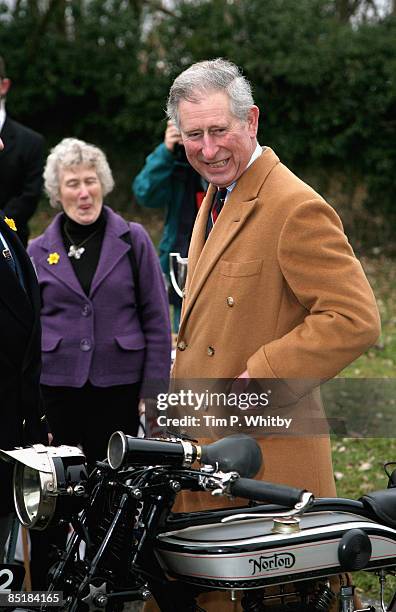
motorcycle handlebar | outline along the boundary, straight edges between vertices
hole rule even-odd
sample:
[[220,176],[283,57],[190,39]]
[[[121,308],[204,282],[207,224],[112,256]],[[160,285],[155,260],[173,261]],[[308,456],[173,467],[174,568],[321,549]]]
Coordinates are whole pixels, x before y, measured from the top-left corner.
[[254,480],[247,478],[239,478],[229,484],[229,491],[233,496],[245,498],[254,501],[258,501],[271,503],[283,506],[289,508],[293,507],[300,501],[303,494],[306,490],[267,482]]
[[126,435],[121,430],[113,433],[109,441],[107,457],[110,465],[113,469],[117,469],[124,465],[165,465],[177,468],[190,467],[196,459],[200,464],[215,466],[223,472],[237,471],[239,478],[229,484],[228,492],[235,496],[251,500],[273,503],[287,507],[293,507],[299,502],[304,490],[252,479],[257,473],[262,463],[262,456],[260,447],[253,438],[245,434],[235,434],[219,440],[211,444],[200,446],[184,440],[144,439]]

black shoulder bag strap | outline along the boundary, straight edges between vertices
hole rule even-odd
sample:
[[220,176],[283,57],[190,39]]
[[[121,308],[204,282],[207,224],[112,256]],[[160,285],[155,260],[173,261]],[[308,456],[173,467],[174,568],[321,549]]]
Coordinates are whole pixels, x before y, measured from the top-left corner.
[[132,275],[135,289],[136,306],[136,310],[141,329],[143,329],[142,322],[141,304],[140,297],[140,289],[139,270],[133,243],[132,236],[132,228],[130,225],[130,232],[122,237],[125,242],[131,246],[130,250],[128,251],[128,255],[132,271]]

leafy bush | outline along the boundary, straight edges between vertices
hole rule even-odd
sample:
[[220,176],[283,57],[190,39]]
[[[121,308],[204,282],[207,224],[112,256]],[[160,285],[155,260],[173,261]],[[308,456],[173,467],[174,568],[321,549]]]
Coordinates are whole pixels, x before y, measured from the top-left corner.
[[242,67],[253,85],[257,103],[261,110],[259,141],[273,147],[285,162],[329,196],[333,204],[344,209],[349,232],[359,241],[376,245],[394,238],[396,211],[394,204],[394,177],[396,173],[396,20],[394,16],[372,20],[347,20],[349,2],[325,0],[180,0],[171,8],[141,0],[76,0],[45,3],[21,0],[12,14],[8,4],[3,3],[0,15],[0,53],[4,55],[14,84],[9,95],[8,109],[15,117],[42,132],[52,146],[62,137],[72,135],[96,142],[105,149],[115,172],[118,188],[113,197],[117,209],[125,209],[131,204],[130,183],[145,157],[162,138],[165,124],[164,109],[170,84],[180,71],[194,61],[219,56],[227,57]]

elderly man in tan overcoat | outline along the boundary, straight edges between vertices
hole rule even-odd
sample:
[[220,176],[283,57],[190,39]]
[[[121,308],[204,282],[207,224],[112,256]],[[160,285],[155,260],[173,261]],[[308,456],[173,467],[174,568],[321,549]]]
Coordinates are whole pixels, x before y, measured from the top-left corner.
[[[329,204],[281,163],[275,152],[256,143],[259,109],[254,105],[249,84],[234,64],[218,59],[193,65],[176,78],[171,88],[168,103],[168,116],[179,126],[188,159],[193,167],[211,183],[197,217],[188,256],[188,273],[173,375],[177,379],[234,378],[271,379],[277,383],[280,409],[286,405],[289,416],[303,413],[308,420],[321,414],[320,394],[314,384],[333,377],[375,342],[380,332],[379,316],[372,290],[343,230],[339,217]],[[264,431],[260,441],[265,463],[257,478],[309,489],[317,496],[336,495],[328,435],[266,436]],[[185,494],[181,510],[201,509],[213,503],[208,494]],[[199,602],[205,610],[235,610],[234,604],[217,601],[213,595]],[[224,204],[214,223],[212,209],[215,193],[220,188],[227,188]]]

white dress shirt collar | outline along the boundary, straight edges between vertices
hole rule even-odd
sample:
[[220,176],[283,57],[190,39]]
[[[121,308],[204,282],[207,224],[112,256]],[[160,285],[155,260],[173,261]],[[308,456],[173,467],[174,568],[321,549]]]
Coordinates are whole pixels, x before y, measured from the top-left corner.
[[0,99],[0,132],[2,131],[4,123],[6,118],[5,101],[3,98],[1,101]]

